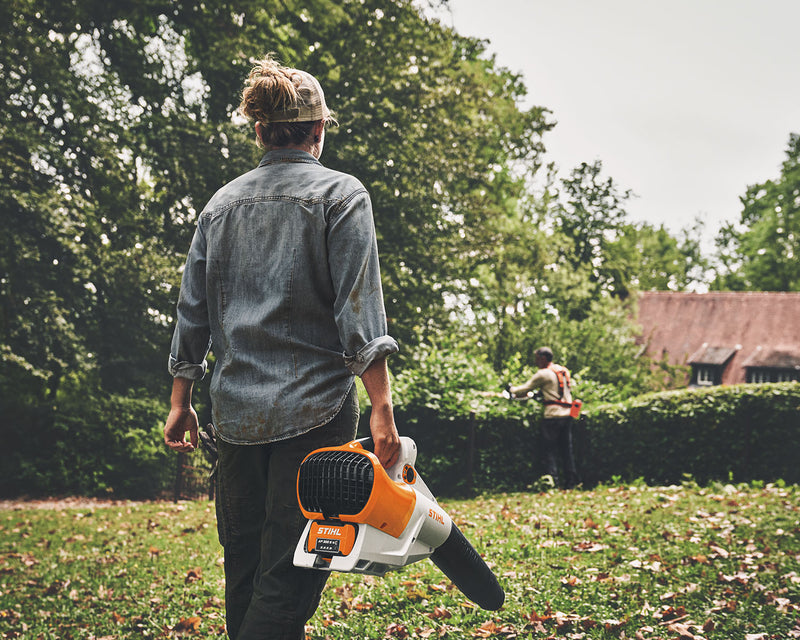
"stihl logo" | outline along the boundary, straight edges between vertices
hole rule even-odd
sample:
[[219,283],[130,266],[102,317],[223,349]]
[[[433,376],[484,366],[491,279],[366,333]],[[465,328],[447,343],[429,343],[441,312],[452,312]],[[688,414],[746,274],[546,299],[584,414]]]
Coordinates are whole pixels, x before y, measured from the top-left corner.
[[319,535],[341,536],[341,529],[333,527],[319,527],[318,532]]
[[431,507],[429,510],[429,517],[433,519],[437,522],[444,525],[444,517],[433,509]]

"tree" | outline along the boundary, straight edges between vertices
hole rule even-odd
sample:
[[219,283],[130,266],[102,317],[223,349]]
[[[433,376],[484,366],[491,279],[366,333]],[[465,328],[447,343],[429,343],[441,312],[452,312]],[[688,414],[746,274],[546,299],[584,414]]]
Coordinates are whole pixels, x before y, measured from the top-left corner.
[[287,0],[195,3],[160,0],[108,3],[91,0],[22,0],[0,6],[4,110],[0,118],[0,168],[4,185],[0,207],[7,231],[0,243],[0,372],[4,408],[14,407],[10,430],[35,421],[45,433],[59,411],[82,406],[68,399],[78,392],[89,405],[114,394],[161,397],[180,269],[199,210],[218,186],[258,162],[252,128],[233,117],[240,87],[253,58],[273,50],[284,63],[308,68],[320,77],[343,126],[331,131],[324,162],[359,176],[373,194],[392,329],[408,352],[417,331],[440,333],[451,322],[448,300],[498,255],[496,244],[516,223],[515,203],[524,186],[518,167],[536,168],[541,151],[541,133],[549,127],[544,109],[519,110],[517,103],[525,89],[519,78],[485,56],[484,45],[423,17],[412,0],[373,1]]
[[7,80],[0,91],[5,106],[0,123],[1,164],[4,183],[0,206],[8,231],[2,239],[0,268],[2,379],[26,380],[33,395],[54,397],[65,374],[88,376],[108,392],[125,392],[131,388],[161,390],[168,345],[181,266],[200,204],[226,179],[251,166],[254,158],[251,136],[231,119],[238,87],[250,64],[243,49],[252,35],[260,50],[271,39],[277,50],[298,48],[297,34],[274,21],[270,9],[287,12],[281,3],[238,2],[237,8],[252,17],[247,21],[229,3],[210,1],[202,4],[148,0],[132,3],[98,3],[90,0],[3,3],[2,69]]
[[609,243],[615,240],[626,221],[627,215],[625,204],[632,194],[630,190],[620,190],[612,178],[602,176],[602,162],[598,160],[590,164],[582,163],[571,172],[570,176],[562,181],[561,206],[555,221],[558,229],[572,243],[571,252],[563,254],[563,259],[574,269],[589,268],[591,280],[596,284],[598,293],[603,292],[625,297],[628,293],[624,282],[620,281],[613,267],[608,268],[606,250]]
[[705,262],[701,254],[698,238],[702,222],[698,221],[693,229],[683,229],[680,237],[675,237],[662,225],[656,227],[648,223],[625,223],[620,226],[613,240],[607,243],[604,254],[605,270],[615,284],[615,290],[627,293],[634,290],[684,291],[701,279],[705,269]]
[[355,174],[365,183],[373,199],[391,333],[409,348],[420,331],[444,331],[450,323],[451,301],[467,296],[474,307],[482,304],[469,284],[484,265],[493,263],[508,240],[508,229],[518,217],[515,203],[524,191],[524,179],[513,172],[517,166],[534,171],[543,150],[540,137],[551,125],[543,108],[521,111],[517,105],[525,90],[519,77],[496,66],[479,40],[461,37],[439,23],[425,19],[412,1],[343,2],[344,21],[369,28],[352,28],[347,38],[338,37],[342,24],[318,24],[318,17],[294,25],[317,42],[306,63],[323,77],[341,124],[326,147],[325,161],[336,168]]
[[[612,306],[634,286],[682,286],[687,276],[680,261],[692,251],[664,231],[627,222],[624,203],[631,194],[601,175],[601,163],[580,165],[556,190],[551,167],[541,194],[531,188],[544,163],[543,135],[554,125],[545,107],[520,108],[526,88],[518,75],[498,65],[481,40],[463,37],[424,15],[415,0],[204,0],[144,0],[101,3],[96,0],[18,0],[0,5],[0,96],[5,107],[0,114],[0,210],[6,229],[0,241],[0,386],[9,431],[35,423],[43,434],[54,424],[89,424],[100,406],[118,406],[118,397],[164,398],[167,354],[182,264],[201,208],[218,187],[259,162],[252,126],[235,117],[241,84],[254,58],[273,51],[284,64],[306,68],[319,77],[341,126],[330,130],[323,163],[358,176],[372,194],[391,332],[402,344],[396,367],[417,367],[416,344],[425,344],[426,353],[442,353],[436,344],[453,345],[481,364],[479,379],[486,378],[486,362],[500,372],[509,360],[525,355],[561,325],[565,353],[575,353],[567,340],[601,339],[597,328],[624,316]],[[57,414],[90,405],[85,416],[66,421]],[[592,375],[612,376],[613,371],[592,363]],[[585,348],[603,361],[600,343]]]
[[800,182],[800,134],[790,134],[780,178],[749,186],[741,200],[743,208],[738,224],[728,224],[723,227],[716,239],[718,267],[717,276],[712,285],[713,289],[780,291],[800,291]]

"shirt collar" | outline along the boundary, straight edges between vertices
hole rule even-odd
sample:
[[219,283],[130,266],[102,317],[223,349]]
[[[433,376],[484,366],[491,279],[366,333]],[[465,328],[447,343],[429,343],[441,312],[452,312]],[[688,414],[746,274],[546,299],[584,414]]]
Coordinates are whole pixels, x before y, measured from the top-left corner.
[[283,162],[303,163],[316,164],[322,164],[314,156],[304,150],[288,148],[272,149],[266,153],[259,164],[261,166]]

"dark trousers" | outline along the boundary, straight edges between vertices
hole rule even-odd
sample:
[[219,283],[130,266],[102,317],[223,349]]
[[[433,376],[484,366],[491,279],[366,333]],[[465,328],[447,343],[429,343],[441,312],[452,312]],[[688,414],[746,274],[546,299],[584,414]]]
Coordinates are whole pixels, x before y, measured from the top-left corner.
[[573,442],[573,417],[562,417],[560,418],[546,418],[541,421],[541,431],[546,473],[552,476],[556,486],[559,486],[558,457],[560,457],[564,471],[566,489],[578,485],[580,481],[574,457]]
[[294,567],[293,554],[306,522],[299,508],[296,491],[297,472],[304,457],[314,449],[342,444],[355,438],[359,412],[355,385],[342,409],[330,423],[288,440],[262,445],[234,445],[218,440],[219,462],[217,474],[217,515],[219,538],[224,550],[224,557],[227,633],[233,640],[299,640],[304,638],[304,624],[316,611],[329,572]]

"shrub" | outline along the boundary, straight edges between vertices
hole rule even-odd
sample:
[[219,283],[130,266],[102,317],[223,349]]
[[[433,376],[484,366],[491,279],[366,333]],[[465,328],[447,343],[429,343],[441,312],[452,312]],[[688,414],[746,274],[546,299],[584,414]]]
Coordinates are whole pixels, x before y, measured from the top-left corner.
[[[679,484],[689,473],[697,482],[724,481],[780,480],[800,484],[800,383],[756,384],[652,393],[614,404],[585,405],[585,414],[575,425],[576,454],[585,487],[604,482],[642,480],[652,484]],[[413,437],[418,444],[418,470],[435,493],[443,495],[461,495],[478,491],[519,490],[534,488],[545,471],[540,455],[539,431],[540,407],[534,404],[513,403],[505,416],[487,412],[452,418],[431,409],[402,406],[395,413],[400,434]],[[368,411],[362,418],[360,435],[368,435]]]
[[162,429],[168,410],[163,402],[115,395],[100,397],[80,397],[76,395],[65,398],[55,407],[42,407],[35,413],[27,412],[27,424],[13,422],[10,426],[11,444],[0,483],[0,494],[8,496],[85,495],[111,495],[121,498],[153,498],[169,486],[175,467],[172,456],[163,444]]
[[714,480],[783,480],[794,483],[800,482],[800,383],[778,383],[774,384],[750,384],[675,391],[644,395],[618,404],[597,406],[588,410],[584,438],[584,477],[591,482],[605,481],[615,474],[627,479],[642,477],[649,483],[679,483],[684,474],[689,474],[702,483]]

